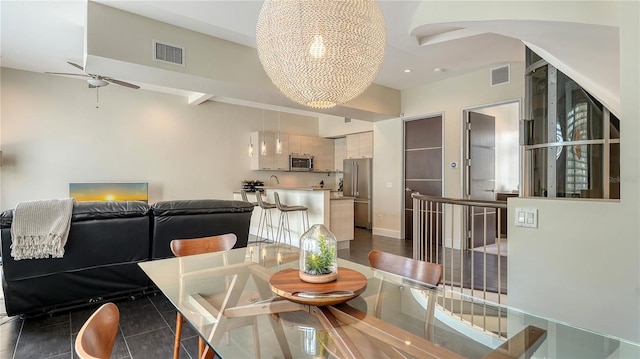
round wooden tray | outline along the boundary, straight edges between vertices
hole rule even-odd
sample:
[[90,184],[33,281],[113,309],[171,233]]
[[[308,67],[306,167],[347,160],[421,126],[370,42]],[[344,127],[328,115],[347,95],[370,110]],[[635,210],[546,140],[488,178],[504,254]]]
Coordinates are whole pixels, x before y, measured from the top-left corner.
[[[304,282],[299,278],[298,269],[289,268],[280,271],[272,275],[269,281],[272,292],[293,302],[310,305],[319,306],[324,306],[333,305],[345,302],[358,296],[366,289],[367,281],[366,277],[362,274],[349,268],[339,267],[337,280],[329,283],[321,283],[317,284]],[[301,293],[306,293],[318,295],[318,297],[310,298],[298,296]],[[339,296],[332,297],[322,295],[330,295],[340,293]],[[347,294],[341,294],[348,291],[352,292]]]

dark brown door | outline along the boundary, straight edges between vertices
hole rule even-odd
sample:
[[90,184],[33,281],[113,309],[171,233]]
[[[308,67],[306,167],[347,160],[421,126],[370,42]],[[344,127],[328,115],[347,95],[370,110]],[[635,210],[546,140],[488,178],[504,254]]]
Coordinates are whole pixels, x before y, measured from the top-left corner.
[[[468,176],[467,191],[469,199],[495,201],[495,117],[469,111],[468,116],[467,132],[468,152],[467,170]],[[471,207],[470,230],[473,235],[473,241],[469,241],[472,248],[495,243],[496,233],[496,214],[494,209],[486,209],[479,207]]]
[[442,196],[442,170],[443,166],[442,121],[442,115],[418,120],[405,121],[404,125],[405,151],[404,155],[405,199],[405,239],[413,239],[413,206],[411,194],[418,192],[425,195]]

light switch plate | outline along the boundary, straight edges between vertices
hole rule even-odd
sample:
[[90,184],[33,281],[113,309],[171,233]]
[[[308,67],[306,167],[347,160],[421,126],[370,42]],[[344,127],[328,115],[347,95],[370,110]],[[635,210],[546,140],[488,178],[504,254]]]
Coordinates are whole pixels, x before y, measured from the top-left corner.
[[538,228],[538,222],[537,209],[527,208],[516,208],[515,217],[515,226],[517,227],[534,228]]

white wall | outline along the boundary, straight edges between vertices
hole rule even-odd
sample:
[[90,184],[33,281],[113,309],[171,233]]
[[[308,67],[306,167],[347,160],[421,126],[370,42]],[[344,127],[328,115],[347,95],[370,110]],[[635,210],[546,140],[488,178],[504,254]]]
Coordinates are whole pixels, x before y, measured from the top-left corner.
[[[69,182],[149,182],[149,202],[174,199],[214,198],[231,199],[233,190],[238,190],[242,179],[258,179],[267,181],[272,173],[279,176],[281,184],[300,185],[311,185],[327,179],[327,174],[318,174],[251,171],[247,149],[250,132],[262,129],[262,110],[214,102],[206,102],[197,106],[187,105],[187,98],[142,90],[132,90],[114,84],[100,90],[100,109],[95,109],[96,91],[88,88],[85,81],[55,76],[2,68],[2,106],[1,110],[2,126],[0,141],[4,159],[1,175],[0,206],[2,210],[14,208],[18,201],[67,197]],[[318,118],[282,113],[281,118],[281,132],[318,136]],[[274,130],[277,126],[277,112],[265,111],[265,129]]]
[[444,163],[456,162],[459,166],[453,168],[446,166],[443,174],[444,178],[444,196],[449,197],[460,197],[462,193],[462,172],[463,142],[463,121],[462,114],[464,109],[503,102],[509,100],[524,99],[524,63],[510,63],[511,72],[510,83],[490,87],[490,69],[496,66],[496,64],[474,72],[413,89],[402,91],[402,106],[404,117],[409,119],[423,117],[429,114],[438,113],[444,113]]
[[364,121],[355,119],[351,119],[350,122],[346,122],[344,117],[326,116],[320,117],[319,126],[319,137],[342,137],[349,134],[372,131],[373,129],[373,122]]
[[[444,114],[444,163],[456,162],[462,164],[462,113],[464,109],[511,100],[518,100],[524,98],[524,63],[511,63],[511,83],[490,88],[489,83],[490,69],[493,65],[484,69],[402,92],[402,109],[405,119],[423,118],[433,114]],[[398,238],[404,238],[402,217],[403,205],[403,119],[398,118],[374,123],[374,144],[373,209],[373,233]],[[462,170],[460,165],[454,168],[445,165],[444,176],[445,197],[460,197],[462,193]],[[391,188],[387,188],[387,183],[391,183]]]
[[621,2],[620,6],[621,138],[621,201],[615,202],[519,198],[509,199],[508,214],[512,219],[516,207],[537,208],[539,228],[535,229],[524,229],[509,223],[508,272],[509,304],[518,308],[596,331],[640,342],[640,165],[639,161],[640,145],[638,138],[640,134],[640,71],[638,67],[640,60],[640,2]]
[[495,188],[497,192],[511,192],[517,190],[519,186],[520,161],[519,154],[520,147],[519,142],[519,130],[520,112],[519,103],[516,102],[478,109],[472,109],[471,111],[495,117]]
[[395,238],[402,238],[404,233],[401,233],[402,223],[404,189],[403,182],[403,124],[400,119],[375,122],[374,130],[373,181],[373,233]]

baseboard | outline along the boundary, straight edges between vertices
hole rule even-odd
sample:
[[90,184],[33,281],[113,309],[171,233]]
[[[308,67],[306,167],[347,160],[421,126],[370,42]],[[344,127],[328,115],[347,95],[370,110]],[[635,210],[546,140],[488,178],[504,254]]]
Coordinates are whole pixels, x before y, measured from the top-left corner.
[[399,231],[392,230],[381,228],[373,228],[372,233],[375,235],[377,235],[389,237],[396,239],[402,239],[401,232]]

